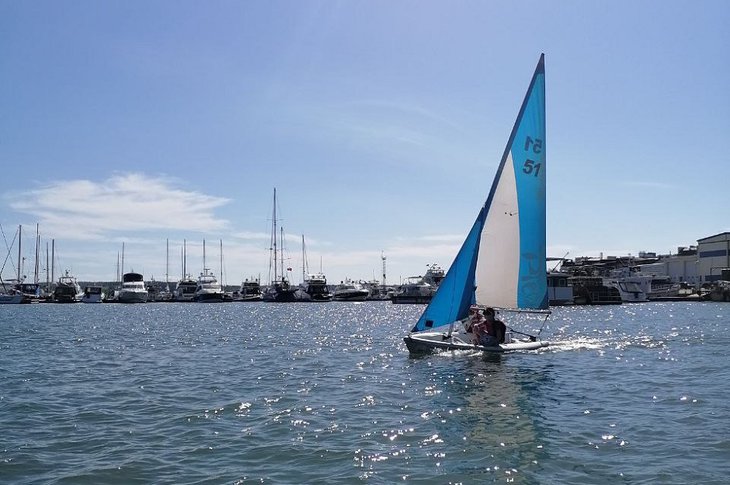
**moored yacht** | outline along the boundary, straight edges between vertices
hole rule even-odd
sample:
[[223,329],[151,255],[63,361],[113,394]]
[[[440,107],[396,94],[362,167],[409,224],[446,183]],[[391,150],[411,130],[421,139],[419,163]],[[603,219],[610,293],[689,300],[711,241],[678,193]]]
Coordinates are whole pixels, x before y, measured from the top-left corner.
[[237,295],[234,296],[234,299],[238,301],[260,301],[262,298],[262,294],[260,284],[258,279],[251,278],[251,280],[246,279],[242,283],[239,290]]
[[193,279],[190,275],[186,275],[186,277],[180,280],[177,284],[174,293],[174,300],[180,302],[190,302],[194,301],[197,288],[197,281]]
[[283,277],[279,280],[273,282],[263,290],[262,295],[263,301],[270,302],[294,302],[298,300],[296,294],[298,290],[296,287],[292,287],[286,278]]
[[147,303],[148,293],[145,287],[143,275],[135,272],[131,272],[123,274],[122,286],[117,295],[116,300],[121,303]]
[[19,304],[26,303],[22,294],[16,293],[12,289],[13,293],[0,293],[0,304]]
[[640,277],[631,276],[633,277],[610,278],[605,281],[606,286],[611,286],[617,289],[621,297],[622,303],[639,303],[649,301],[645,287],[650,286],[650,280],[645,280]]
[[392,303],[429,303],[437,290],[445,274],[443,269],[439,265],[435,264],[427,265],[428,268],[424,276],[416,276],[407,278],[406,282],[397,289],[391,296]]
[[204,272],[200,274],[197,283],[195,294],[195,301],[205,303],[219,302],[223,301],[223,291],[221,285],[213,273],[208,268],[204,268]]
[[651,287],[652,276],[638,273],[627,267],[622,267],[611,271],[609,277],[604,280],[606,285],[615,287],[619,292],[623,303],[632,303],[647,302]]
[[412,277],[407,279],[405,283],[398,288],[391,296],[391,302],[398,304],[414,304],[429,303],[435,293],[437,288],[425,282],[423,278],[419,277]]
[[[276,188],[274,188],[272,225],[270,254],[271,258],[270,270],[273,269],[273,276],[269,273],[270,283],[262,292],[262,300],[268,302],[293,302],[297,301],[296,293],[299,289],[291,286],[284,269],[284,233],[282,227],[280,233],[277,232],[277,213]],[[278,255],[282,258],[279,260]]]
[[102,286],[86,286],[83,293],[81,300],[82,303],[102,303],[105,297]]
[[39,303],[46,298],[45,292],[41,288],[40,283],[29,283],[23,282],[15,285],[16,292],[22,294],[24,299],[22,303]]
[[16,289],[17,285],[17,280],[0,280],[0,304],[16,304],[29,303],[22,293]]
[[69,270],[66,270],[64,275],[60,277],[53,294],[53,301],[57,303],[76,303],[80,301],[83,295],[81,288],[76,279],[76,278],[70,275]]
[[303,301],[324,302],[333,300],[333,295],[329,290],[326,278],[323,273],[315,273],[311,274],[308,274],[301,287],[299,294],[299,300]]
[[368,298],[369,294],[368,290],[365,289],[358,283],[347,280],[337,285],[333,293],[333,299],[336,301],[364,301]]

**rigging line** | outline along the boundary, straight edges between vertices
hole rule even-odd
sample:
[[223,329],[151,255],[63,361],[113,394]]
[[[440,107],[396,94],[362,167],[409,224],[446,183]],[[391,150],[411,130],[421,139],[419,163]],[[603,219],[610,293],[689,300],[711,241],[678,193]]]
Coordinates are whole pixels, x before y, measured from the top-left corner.
[[4,230],[2,230],[2,226],[0,226],[0,231],[2,231],[3,239],[5,240],[5,245],[8,250],[4,261],[1,269],[0,270],[0,274],[4,270],[9,258],[14,271],[16,270],[15,266],[12,259],[12,253],[11,249],[16,239],[18,233],[16,232],[14,236],[12,241],[12,245],[8,248],[7,240],[5,235]]
[[548,318],[549,318],[550,314],[549,312],[548,314],[546,314],[545,318],[541,327],[540,326],[540,330],[538,332],[537,337],[539,337],[544,328]]

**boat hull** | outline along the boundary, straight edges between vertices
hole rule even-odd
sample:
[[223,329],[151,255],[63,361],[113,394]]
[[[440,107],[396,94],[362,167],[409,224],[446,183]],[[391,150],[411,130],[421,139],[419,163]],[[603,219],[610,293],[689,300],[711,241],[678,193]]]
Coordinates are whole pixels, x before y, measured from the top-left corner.
[[223,293],[215,292],[208,293],[204,292],[199,292],[195,297],[195,301],[201,303],[218,303],[223,302],[224,298],[223,297]]
[[297,300],[295,290],[280,290],[278,291],[272,291],[264,292],[262,296],[263,301],[268,302],[275,302],[279,303],[296,302]]
[[366,301],[368,296],[368,292],[356,292],[358,293],[352,292],[354,293],[349,293],[339,294],[335,293],[332,299],[335,301]]
[[391,297],[391,302],[394,304],[428,304],[432,299],[432,295],[413,295],[409,296],[395,295]]
[[127,291],[121,290],[116,300],[120,303],[146,303],[148,295],[147,292],[137,292]]
[[16,294],[12,295],[2,294],[0,297],[0,304],[21,304],[25,303],[23,294]]
[[466,342],[456,336],[451,336],[442,332],[429,332],[416,335],[405,336],[404,341],[408,349],[411,354],[427,354],[440,351],[481,351],[487,353],[503,353],[519,351],[526,351],[535,350],[549,346],[549,342],[525,340],[517,340],[495,346],[489,346],[477,345]]

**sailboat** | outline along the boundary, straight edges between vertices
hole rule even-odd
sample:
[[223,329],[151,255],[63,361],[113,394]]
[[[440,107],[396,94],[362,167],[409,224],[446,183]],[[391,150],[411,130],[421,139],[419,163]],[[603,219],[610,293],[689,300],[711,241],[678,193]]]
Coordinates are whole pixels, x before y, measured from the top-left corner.
[[[270,302],[293,302],[297,300],[296,296],[297,288],[290,285],[289,279],[286,277],[284,267],[284,235],[282,227],[280,236],[277,235],[277,216],[276,188],[274,188],[273,216],[272,220],[270,272],[270,283],[264,290],[262,294],[263,301]],[[277,236],[281,250],[277,253]],[[273,279],[271,276],[271,270],[273,266]],[[279,253],[281,257],[279,262],[277,259]]]
[[333,295],[329,290],[326,277],[321,268],[319,272],[315,273],[310,273],[309,268],[304,235],[302,235],[302,283],[297,293],[297,301],[302,302],[327,302],[332,300]]
[[205,240],[203,240],[203,271],[198,278],[195,295],[195,301],[204,303],[219,302],[223,302],[223,290],[221,284],[216,278],[209,268],[206,267],[206,263]]
[[197,288],[197,282],[187,271],[186,240],[184,240],[181,252],[182,275],[176,286],[174,296],[174,300],[178,302],[190,302],[194,301]]
[[466,331],[471,311],[493,307],[501,312],[529,312],[544,315],[543,326],[549,315],[546,270],[545,86],[544,53],[538,62],[486,200],[456,257],[430,303],[404,340],[410,353],[427,353],[436,350],[478,350],[486,352],[498,352],[539,349],[549,344],[539,339],[539,332],[533,336],[508,327],[504,342],[490,345],[474,344],[472,334]]

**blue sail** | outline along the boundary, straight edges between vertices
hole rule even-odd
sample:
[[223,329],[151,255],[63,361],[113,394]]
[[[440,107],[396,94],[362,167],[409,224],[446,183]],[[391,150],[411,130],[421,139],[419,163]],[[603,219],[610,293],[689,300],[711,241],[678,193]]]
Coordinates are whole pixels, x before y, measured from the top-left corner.
[[476,275],[476,302],[481,305],[509,308],[528,309],[544,309],[548,307],[546,272],[546,201],[545,84],[544,57],[541,56],[512,131],[488,197],[486,204],[488,211],[481,239]]
[[486,211],[483,207],[476,219],[468,235],[446,275],[429,304],[411,331],[415,332],[445,325],[467,316],[469,308],[474,301],[474,277],[479,249],[480,235],[483,227]]
[[546,172],[545,89],[544,56],[541,56],[525,105],[524,111],[516,132],[511,152],[515,168],[520,168],[522,176],[517,179],[517,193],[520,216],[520,256],[519,283],[517,293],[517,308],[548,309],[546,266]]

